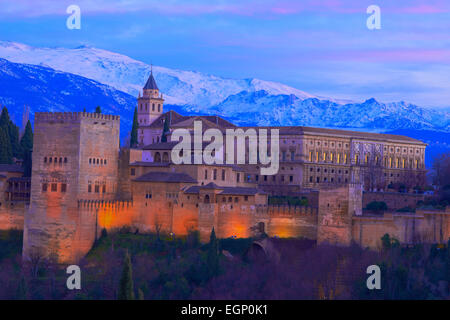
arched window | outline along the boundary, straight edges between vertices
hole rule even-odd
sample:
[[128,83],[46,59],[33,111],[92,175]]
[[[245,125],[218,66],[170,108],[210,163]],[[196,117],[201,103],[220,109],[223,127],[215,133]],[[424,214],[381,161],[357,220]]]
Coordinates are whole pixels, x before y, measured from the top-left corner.
[[210,203],[210,199],[209,195],[205,195],[204,199],[204,203]]
[[155,155],[155,162],[161,162],[161,156],[159,152],[156,152]]
[[169,162],[169,157],[167,152],[164,152],[163,155],[163,162]]

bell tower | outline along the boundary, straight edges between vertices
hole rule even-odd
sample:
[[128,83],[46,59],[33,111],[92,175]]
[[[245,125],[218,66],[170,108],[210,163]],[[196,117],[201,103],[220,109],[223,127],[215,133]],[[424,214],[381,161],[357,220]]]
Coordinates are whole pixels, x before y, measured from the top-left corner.
[[152,70],[151,73],[143,89],[143,95],[139,94],[138,101],[138,121],[139,127],[144,127],[149,125],[163,113],[163,106],[164,100],[162,94],[160,94],[155,80],[153,76]]

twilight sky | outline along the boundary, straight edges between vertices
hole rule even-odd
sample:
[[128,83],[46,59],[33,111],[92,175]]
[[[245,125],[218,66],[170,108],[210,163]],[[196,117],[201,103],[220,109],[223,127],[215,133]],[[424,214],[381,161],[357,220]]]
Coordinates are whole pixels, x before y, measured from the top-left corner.
[[[426,107],[450,107],[450,0],[222,0],[97,0],[93,1],[79,0],[0,0],[0,39],[19,42],[34,46],[57,47],[75,47],[84,44],[124,54],[138,60],[171,68],[194,70],[231,78],[256,78],[281,82],[313,94],[359,101],[373,97],[384,102],[403,100]],[[71,3],[81,7],[81,30],[66,29],[67,8]],[[370,30],[366,27],[367,7],[374,4],[381,8],[381,30]]]

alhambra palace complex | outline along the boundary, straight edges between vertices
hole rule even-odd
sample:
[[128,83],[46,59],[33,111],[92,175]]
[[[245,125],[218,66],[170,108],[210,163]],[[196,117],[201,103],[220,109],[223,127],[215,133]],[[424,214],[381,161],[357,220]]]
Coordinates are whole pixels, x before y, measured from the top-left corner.
[[[171,133],[176,129],[186,129],[193,133],[194,121],[201,121],[203,131],[213,127],[224,133],[226,129],[238,129],[235,125],[217,116],[183,116],[173,111],[163,113],[163,98],[151,74],[138,99],[138,146],[134,148],[120,148],[119,138],[120,120],[118,116],[84,112],[70,113],[35,113],[32,178],[22,178],[22,170],[16,165],[0,165],[0,229],[18,228],[24,230],[23,255],[29,257],[36,253],[55,256],[62,263],[76,262],[88,252],[103,228],[110,230],[126,226],[139,233],[160,231],[184,236],[191,230],[198,230],[202,241],[207,241],[213,226],[219,238],[255,236],[264,232],[269,236],[286,237],[303,237],[346,246],[353,241],[364,247],[379,248],[382,235],[387,233],[405,244],[420,242],[442,243],[450,238],[450,210],[418,210],[414,213],[394,211],[405,206],[415,207],[418,201],[424,199],[424,194],[389,192],[388,185],[402,182],[411,192],[415,185],[423,185],[425,177],[424,157],[426,145],[420,141],[404,136],[302,127],[271,127],[266,129],[279,129],[280,162],[278,174],[269,176],[261,175],[258,164],[184,164],[174,165],[171,159],[171,149],[178,142],[171,142]],[[269,196],[291,196],[308,199],[308,206],[269,205]],[[385,201],[390,209],[383,214],[365,214],[362,209],[371,201]],[[165,120],[169,128],[167,142],[161,142]],[[240,127],[244,131],[252,128]]]

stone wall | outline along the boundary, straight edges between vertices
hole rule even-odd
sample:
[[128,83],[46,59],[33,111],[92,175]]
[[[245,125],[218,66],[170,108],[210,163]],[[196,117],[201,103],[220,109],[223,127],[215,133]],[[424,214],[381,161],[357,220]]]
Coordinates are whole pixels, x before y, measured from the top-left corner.
[[24,202],[3,202],[0,208],[0,230],[7,230],[12,229],[23,230],[24,224],[24,217],[25,211],[29,209],[29,204]]
[[408,207],[416,208],[417,202],[421,200],[423,201],[425,197],[423,194],[406,193],[392,192],[363,192],[363,208],[365,208],[370,202],[375,201],[381,201],[386,203],[389,210],[396,210],[401,208]]
[[355,242],[364,247],[369,247],[375,249],[381,249],[381,239],[385,234],[389,234],[391,238],[395,238],[403,244],[424,243],[446,243],[450,238],[450,207],[445,210],[419,210],[414,214],[392,213],[381,216],[366,216],[353,217],[352,236]]

